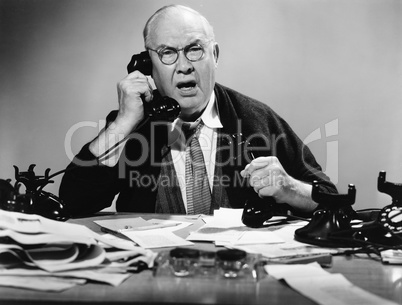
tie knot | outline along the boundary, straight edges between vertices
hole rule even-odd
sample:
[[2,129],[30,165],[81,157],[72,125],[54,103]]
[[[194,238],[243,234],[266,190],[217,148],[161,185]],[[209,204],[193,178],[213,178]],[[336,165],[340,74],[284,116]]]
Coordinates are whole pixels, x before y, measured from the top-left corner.
[[198,136],[200,132],[202,125],[203,127],[203,123],[201,120],[198,122],[195,123],[197,124],[192,124],[184,122],[182,125],[182,130],[185,136],[186,141],[187,140],[194,136]]

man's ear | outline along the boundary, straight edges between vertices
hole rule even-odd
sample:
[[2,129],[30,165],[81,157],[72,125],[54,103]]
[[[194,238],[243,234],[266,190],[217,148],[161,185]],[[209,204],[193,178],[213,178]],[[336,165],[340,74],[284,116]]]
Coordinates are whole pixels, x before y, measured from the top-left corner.
[[219,47],[217,43],[215,43],[214,46],[213,55],[214,53],[215,62],[215,66],[219,65],[218,64],[219,52]]

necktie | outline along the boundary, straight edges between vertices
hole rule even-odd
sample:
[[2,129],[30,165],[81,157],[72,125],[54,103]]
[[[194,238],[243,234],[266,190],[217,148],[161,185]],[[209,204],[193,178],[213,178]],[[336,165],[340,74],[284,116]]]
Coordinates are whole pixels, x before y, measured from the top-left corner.
[[211,214],[211,194],[204,160],[202,152],[198,138],[199,138],[200,130],[203,125],[201,122],[197,127],[192,130],[186,130],[186,125],[182,126],[185,133],[187,141],[186,152],[186,167],[185,171],[186,187],[187,209],[187,214]]

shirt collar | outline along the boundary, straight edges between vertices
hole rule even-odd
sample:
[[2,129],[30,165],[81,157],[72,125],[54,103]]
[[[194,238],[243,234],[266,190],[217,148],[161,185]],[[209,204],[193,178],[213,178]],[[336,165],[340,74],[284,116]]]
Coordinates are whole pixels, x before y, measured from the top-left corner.
[[[199,121],[202,120],[205,126],[212,129],[215,128],[222,128],[223,126],[220,119],[216,101],[216,96],[213,90],[208,103],[204,111],[200,117],[195,121],[190,123],[190,129],[198,125]],[[170,124],[169,133],[169,138],[168,143],[170,144],[176,141],[178,137],[178,133],[181,129],[183,122],[179,117],[174,122]]]
[[223,127],[221,122],[220,119],[217,106],[216,99],[214,91],[212,91],[211,97],[208,103],[206,108],[200,118],[208,128],[221,128]]
[[[197,125],[202,120],[204,124],[205,125],[210,128],[222,128],[223,126],[221,123],[216,103],[214,90],[213,91],[206,107],[202,114],[196,121],[192,122],[186,122],[190,124],[190,129]],[[183,121],[179,118],[172,124],[179,124],[180,127],[183,123]]]
[[[223,126],[220,120],[219,113],[217,108],[217,104],[215,99],[215,95],[214,91],[213,91],[206,107],[202,114],[196,121],[192,122],[186,122],[190,124],[190,129],[197,125],[202,120],[207,127],[212,128],[222,128]],[[173,130],[178,127],[180,128],[184,121],[183,121],[179,118],[178,118],[172,123],[172,127],[171,130]]]

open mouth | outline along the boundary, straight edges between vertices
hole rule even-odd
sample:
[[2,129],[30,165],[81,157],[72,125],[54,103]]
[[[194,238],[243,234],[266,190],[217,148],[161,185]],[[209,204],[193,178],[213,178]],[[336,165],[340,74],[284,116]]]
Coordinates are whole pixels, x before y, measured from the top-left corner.
[[196,82],[194,81],[191,81],[187,82],[181,82],[177,84],[177,88],[181,90],[190,90],[195,88],[196,86]]

